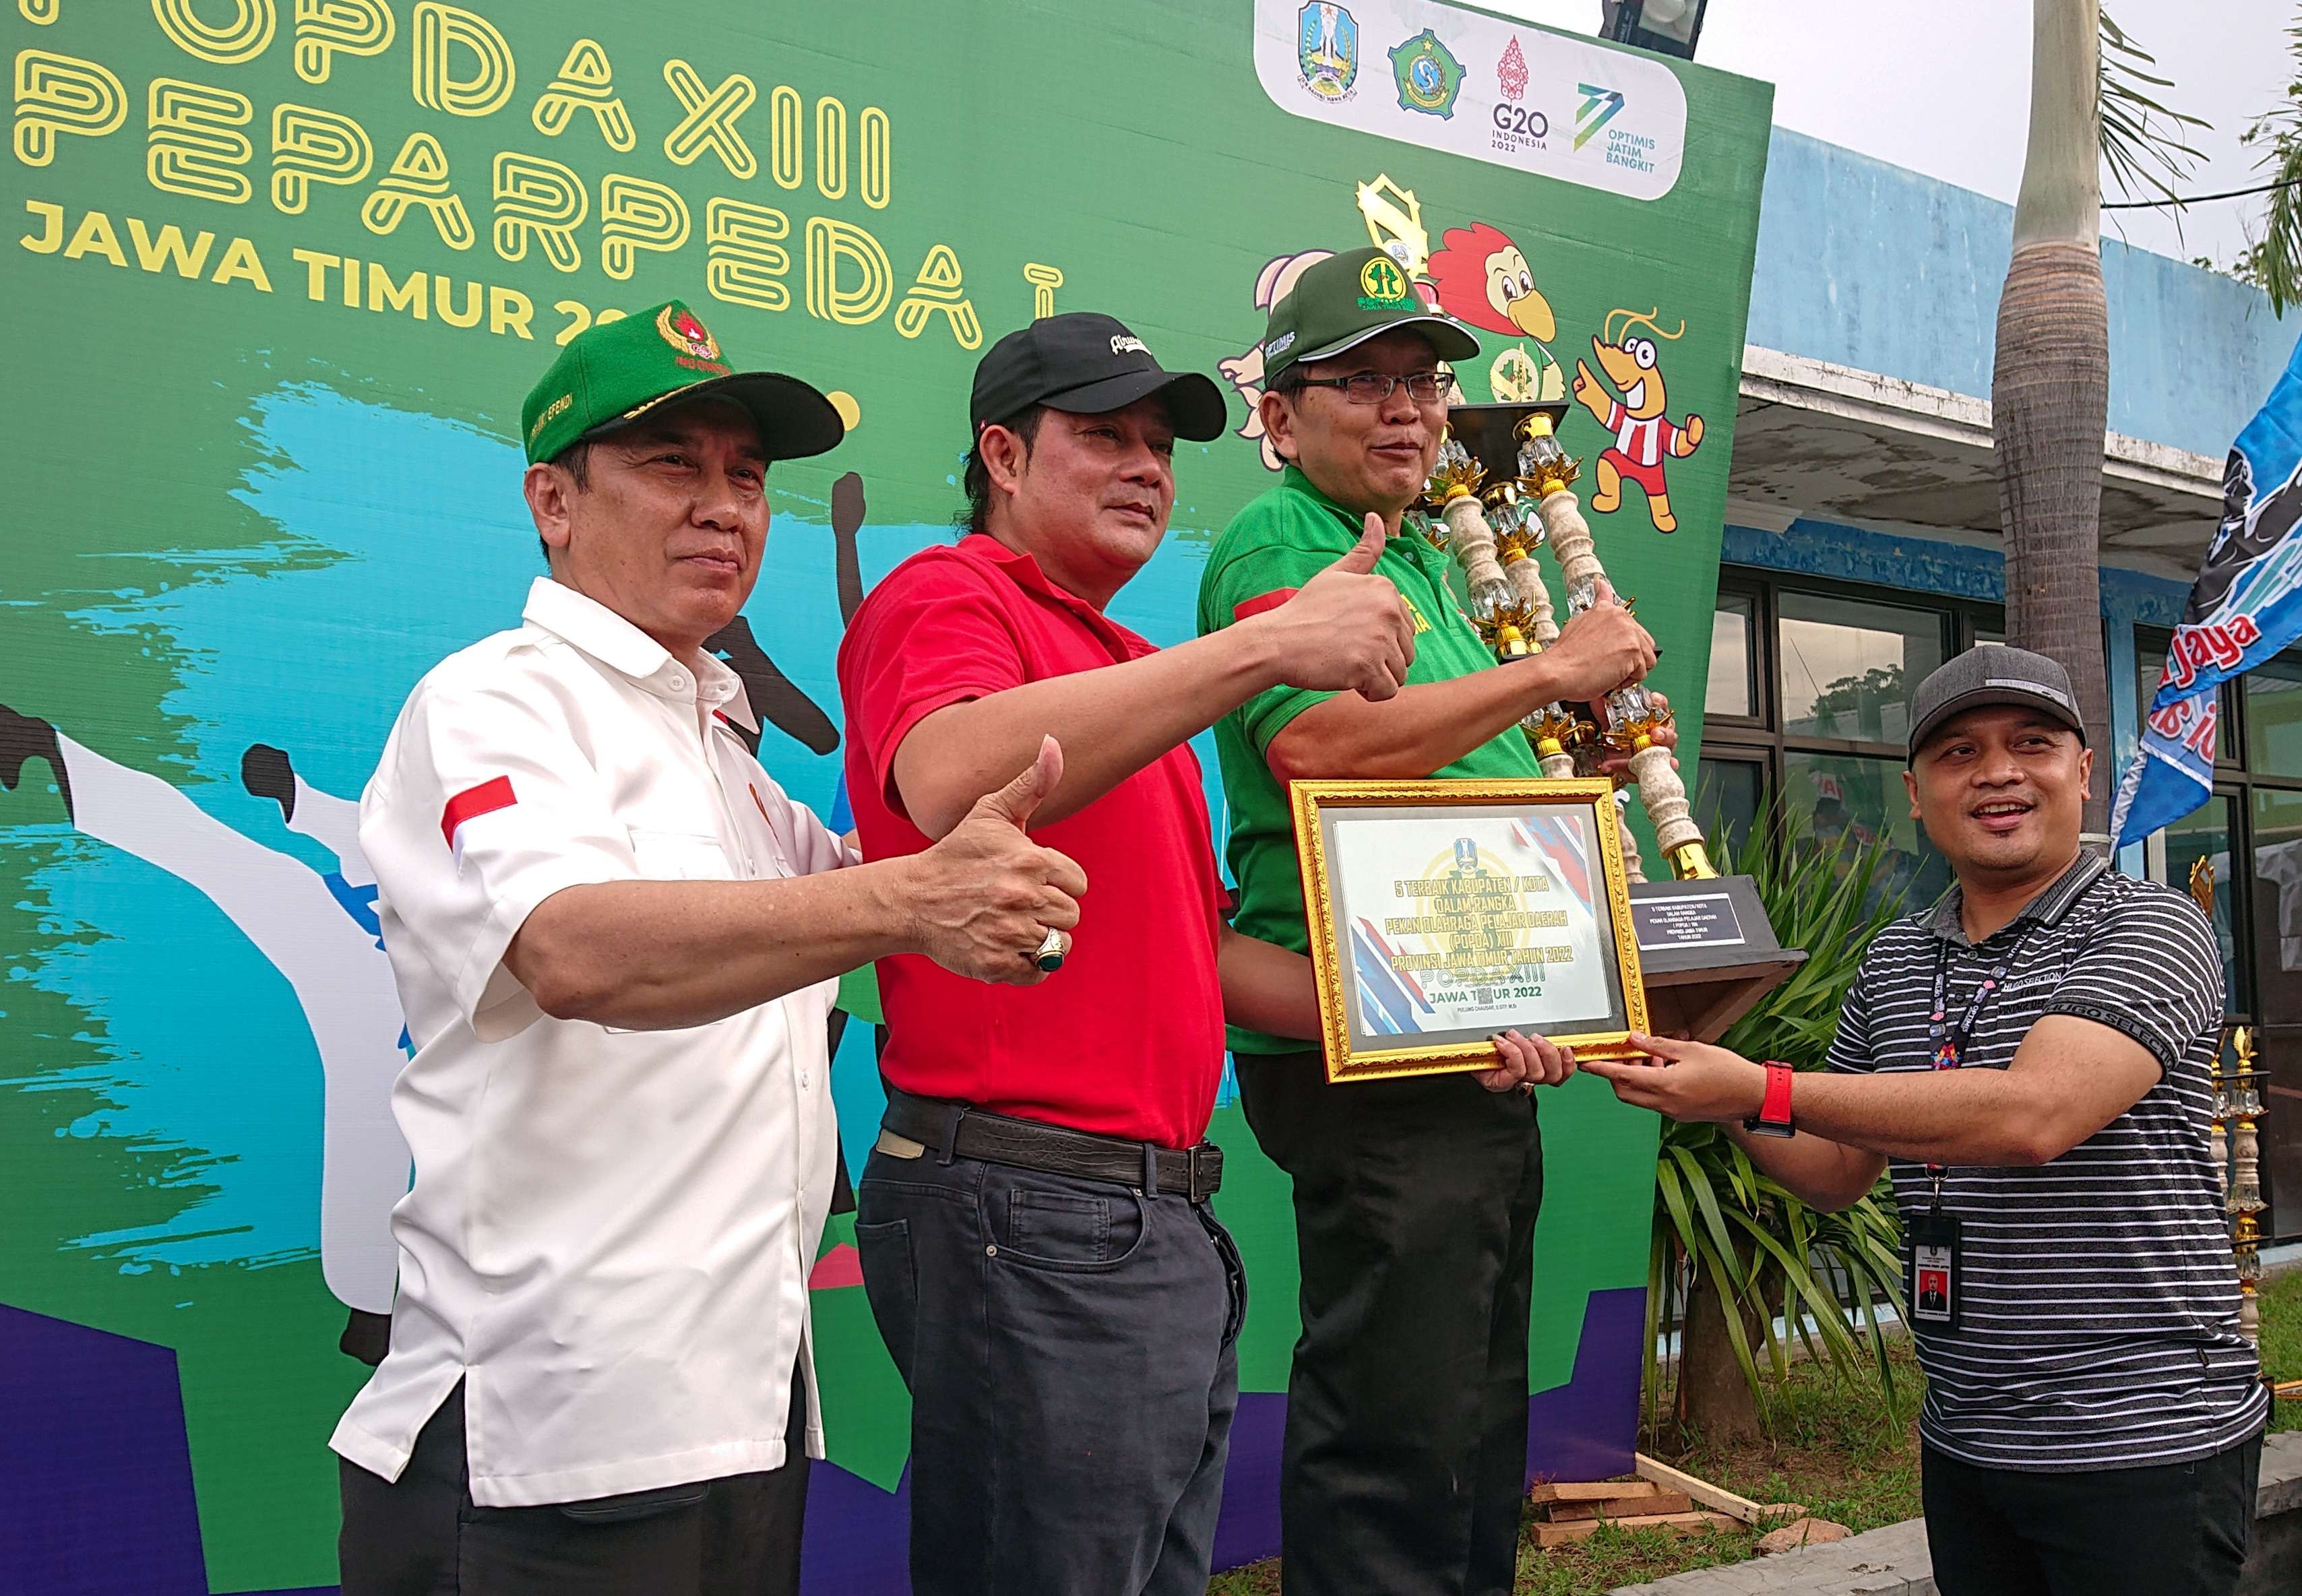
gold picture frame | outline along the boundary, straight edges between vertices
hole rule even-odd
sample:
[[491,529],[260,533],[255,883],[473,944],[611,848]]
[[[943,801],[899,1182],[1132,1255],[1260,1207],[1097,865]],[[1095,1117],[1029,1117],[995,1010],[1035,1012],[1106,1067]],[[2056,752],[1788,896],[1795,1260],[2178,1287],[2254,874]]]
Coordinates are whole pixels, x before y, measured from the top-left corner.
[[1628,1037],[1649,1027],[1646,999],[1630,911],[1612,781],[1594,779],[1298,781],[1290,787],[1331,1083],[1493,1068],[1492,1034],[1507,1029],[1536,1030],[1590,1058],[1640,1057]]

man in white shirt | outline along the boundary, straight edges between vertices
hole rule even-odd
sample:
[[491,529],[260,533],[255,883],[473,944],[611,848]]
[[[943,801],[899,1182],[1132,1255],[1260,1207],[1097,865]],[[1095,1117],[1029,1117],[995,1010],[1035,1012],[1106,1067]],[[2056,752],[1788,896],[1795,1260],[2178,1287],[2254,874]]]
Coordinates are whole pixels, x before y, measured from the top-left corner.
[[465,1596],[695,1596],[795,1590],[807,1457],[823,1455],[810,1364],[806,1282],[831,1194],[836,1139],[824,1026],[838,974],[886,954],[917,953],[984,980],[1037,981],[1043,943],[1077,921],[1078,867],[1024,838],[1021,823],[1061,774],[1054,744],[932,850],[868,866],[769,778],[735,733],[756,725],[738,676],[703,647],[740,609],[756,578],[767,526],[767,466],[833,448],[844,429],[828,399],[794,377],[733,371],[703,324],[676,300],[573,339],[525,403],[525,496],[550,567],[530,592],[521,625],[449,657],[410,694],[363,799],[359,841],[376,874],[382,934],[416,1050],[393,1093],[416,1173],[393,1218],[400,1264],[390,1352],[335,1430],[345,1515],[340,1547],[345,1596],[458,1590]]

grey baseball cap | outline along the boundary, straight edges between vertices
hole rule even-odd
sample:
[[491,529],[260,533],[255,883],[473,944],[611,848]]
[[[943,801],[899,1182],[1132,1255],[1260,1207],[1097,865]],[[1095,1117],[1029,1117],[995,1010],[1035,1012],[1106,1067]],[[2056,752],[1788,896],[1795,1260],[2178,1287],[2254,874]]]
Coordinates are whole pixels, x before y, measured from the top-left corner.
[[2072,729],[2084,740],[2085,730],[2071,680],[2063,666],[2048,657],[2012,646],[1984,643],[1956,656],[1928,675],[1912,693],[1908,752],[1912,759],[1939,726],[1953,716],[1977,707],[2009,705],[2037,709]]

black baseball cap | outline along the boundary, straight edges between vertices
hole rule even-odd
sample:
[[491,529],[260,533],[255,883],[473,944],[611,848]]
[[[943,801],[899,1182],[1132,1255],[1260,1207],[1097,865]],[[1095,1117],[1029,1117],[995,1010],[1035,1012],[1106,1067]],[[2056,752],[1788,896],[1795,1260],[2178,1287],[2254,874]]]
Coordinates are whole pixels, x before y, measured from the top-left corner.
[[1162,397],[1177,435],[1201,442],[1215,439],[1226,430],[1227,412],[1222,391],[1203,373],[1173,374],[1162,369],[1141,340],[1114,317],[1096,313],[1074,312],[1041,318],[998,340],[977,365],[970,398],[970,431],[975,433],[1038,405],[1071,414],[1105,414],[1155,394]]
[[1936,729],[1951,718],[1970,709],[1990,706],[2015,706],[2037,709],[2078,733],[2083,743],[2086,733],[2074,691],[2065,668],[2049,657],[2007,645],[1982,644],[1959,654],[1935,670],[1920,684],[1911,699],[1908,753],[1912,760]]

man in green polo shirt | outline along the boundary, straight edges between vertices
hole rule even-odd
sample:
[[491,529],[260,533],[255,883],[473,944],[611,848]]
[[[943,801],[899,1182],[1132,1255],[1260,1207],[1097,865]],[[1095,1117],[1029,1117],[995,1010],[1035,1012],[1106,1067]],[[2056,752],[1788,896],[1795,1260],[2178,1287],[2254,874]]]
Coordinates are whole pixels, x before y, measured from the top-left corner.
[[[1292,1178],[1300,1262],[1302,1335],[1295,1348],[1281,1476],[1282,1578],[1289,1596],[1508,1593],[1512,1583],[1525,1468],[1532,1240],[1542,1184],[1533,1101],[1506,1071],[1327,1086],[1319,1057],[1298,1042],[1231,1028],[1244,1110],[1263,1147]],[[1261,693],[1216,722],[1215,739],[1231,819],[1227,856],[1238,886],[1238,929],[1299,952],[1308,942],[1286,785],[1298,777],[1536,777],[1540,769],[1517,722],[1551,701],[1589,701],[1643,676],[1656,658],[1653,642],[1623,608],[1603,605],[1571,620],[1550,650],[1499,666],[1446,586],[1449,557],[1399,526],[1437,458],[1451,380],[1439,364],[1479,352],[1469,330],[1423,306],[1396,260],[1365,248],[1318,263],[1269,311],[1261,420],[1286,466],[1280,484],[1243,508],[1214,544],[1199,591],[1199,630],[1208,634],[1282,601],[1379,521],[1390,535],[1374,569],[1394,582],[1412,613],[1416,652],[1404,687],[1387,703],[1281,686]]]

